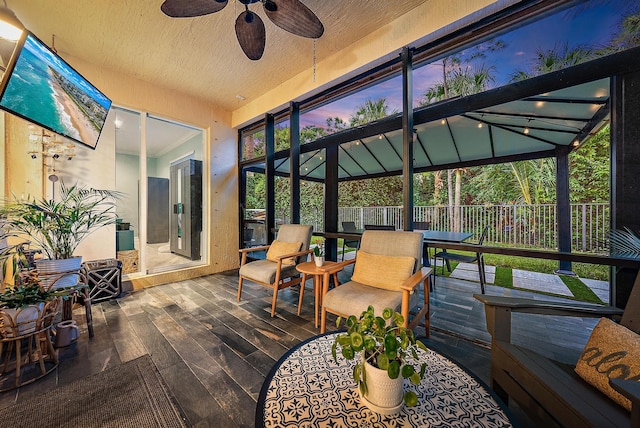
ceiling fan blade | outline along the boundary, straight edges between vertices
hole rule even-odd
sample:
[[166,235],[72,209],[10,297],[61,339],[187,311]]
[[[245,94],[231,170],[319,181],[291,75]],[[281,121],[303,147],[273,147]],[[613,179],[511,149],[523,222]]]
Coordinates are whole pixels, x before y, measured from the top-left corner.
[[265,0],[263,5],[266,14],[274,24],[287,31],[296,35],[309,38],[317,38],[321,37],[324,31],[323,25],[317,16],[305,5],[298,0]]
[[238,41],[242,49],[247,57],[252,60],[259,60],[262,56],[264,51],[266,40],[266,34],[264,22],[258,15],[248,10],[244,10],[236,19],[235,28]]
[[229,0],[165,0],[161,6],[161,9],[167,16],[177,18],[197,17],[217,12],[223,9]]

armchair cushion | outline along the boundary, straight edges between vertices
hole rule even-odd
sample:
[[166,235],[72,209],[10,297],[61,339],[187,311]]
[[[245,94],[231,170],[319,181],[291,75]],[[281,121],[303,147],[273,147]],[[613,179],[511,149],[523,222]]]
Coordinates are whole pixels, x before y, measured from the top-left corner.
[[631,412],[631,402],[612,388],[609,384],[609,378],[617,378],[626,379],[640,375],[640,337],[625,327],[603,317],[594,329],[576,365],[575,371],[578,375],[622,406]]
[[[323,306],[333,313],[338,313],[345,316],[354,315],[359,316],[370,305],[374,307],[375,313],[382,313],[383,310],[388,307],[400,312],[402,303],[402,293],[400,292],[380,289],[359,283],[354,281],[350,281],[333,289],[323,297]],[[410,303],[415,306],[418,302],[418,292],[411,295]]]
[[413,274],[414,268],[416,262],[415,258],[406,256],[391,256],[367,253],[361,250],[357,254],[352,280],[359,283],[382,289],[393,291],[399,291],[401,283]]
[[[266,254],[266,259],[274,262],[278,262],[278,257],[284,255],[299,252],[302,246],[302,242],[285,242],[274,240],[271,244]],[[290,257],[292,258],[283,259],[282,262],[283,265],[295,265],[295,257]]]
[[[239,273],[242,276],[257,281],[268,284],[274,284],[278,263],[268,260],[257,260],[241,266]],[[283,265],[282,266],[280,278],[286,278],[294,276],[298,274],[294,265]]]

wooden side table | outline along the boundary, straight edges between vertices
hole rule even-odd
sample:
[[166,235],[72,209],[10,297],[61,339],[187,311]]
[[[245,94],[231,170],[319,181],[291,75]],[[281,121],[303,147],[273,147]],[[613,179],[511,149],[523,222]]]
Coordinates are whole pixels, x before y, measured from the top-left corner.
[[[318,323],[319,305],[321,305],[322,291],[324,277],[329,275],[326,271],[327,267],[337,264],[336,262],[330,261],[325,261],[323,266],[317,267],[314,261],[306,262],[296,265],[296,270],[302,273],[302,278],[298,309],[298,315],[300,315],[302,302],[304,293],[304,286],[308,275],[313,276],[313,281],[315,305],[315,327],[318,328]],[[337,273],[333,273],[334,283],[338,285]]]

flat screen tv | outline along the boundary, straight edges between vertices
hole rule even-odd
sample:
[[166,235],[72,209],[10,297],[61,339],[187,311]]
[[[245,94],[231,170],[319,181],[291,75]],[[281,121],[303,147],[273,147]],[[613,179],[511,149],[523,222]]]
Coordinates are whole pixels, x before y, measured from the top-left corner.
[[61,135],[72,139],[89,147],[95,149],[112,101],[104,95],[36,37],[29,32],[0,97],[0,108]]

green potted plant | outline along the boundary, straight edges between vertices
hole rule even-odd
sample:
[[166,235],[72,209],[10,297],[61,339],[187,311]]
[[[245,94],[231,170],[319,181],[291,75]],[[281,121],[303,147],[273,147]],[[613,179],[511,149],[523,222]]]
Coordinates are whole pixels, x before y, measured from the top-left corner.
[[60,292],[44,290],[38,281],[31,280],[27,282],[6,287],[0,294],[0,337],[18,337],[32,332],[40,328],[45,317],[51,317],[50,322],[57,311],[59,302],[57,298],[60,296]]
[[319,267],[323,265],[324,263],[325,250],[324,243],[324,239],[322,238],[316,242],[316,245],[313,250],[315,264]]
[[[373,307],[369,306],[359,317],[352,315],[345,320],[347,332],[337,336],[332,347],[333,358],[337,363],[337,350],[339,346],[343,358],[351,360],[361,353],[361,361],[357,362],[353,371],[353,377],[358,385],[363,404],[378,413],[393,414],[401,409],[403,402],[408,406],[415,406],[418,401],[416,393],[410,390],[403,392],[403,378],[418,386],[424,376],[426,364],[419,361],[418,349],[428,351],[423,343],[416,340],[412,331],[402,326],[404,321],[402,315],[389,308],[384,309],[382,316],[375,316]],[[336,326],[340,327],[343,317],[337,317]]]
[[80,271],[81,257],[74,257],[74,252],[82,240],[97,229],[116,222],[115,200],[118,196],[116,192],[101,190],[74,185],[68,187],[61,183],[59,198],[55,200],[44,198],[40,199],[31,197],[20,199],[14,195],[13,200],[4,203],[0,209],[0,213],[4,218],[5,228],[12,232],[27,235],[42,251],[47,259],[36,261],[38,273],[44,287],[50,286],[55,282],[56,288],[77,284],[77,274],[72,274],[61,277],[60,273]]

